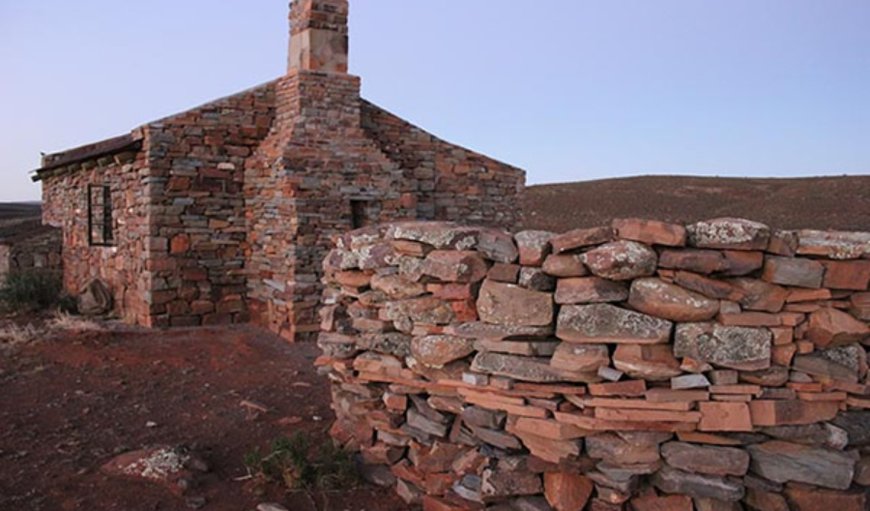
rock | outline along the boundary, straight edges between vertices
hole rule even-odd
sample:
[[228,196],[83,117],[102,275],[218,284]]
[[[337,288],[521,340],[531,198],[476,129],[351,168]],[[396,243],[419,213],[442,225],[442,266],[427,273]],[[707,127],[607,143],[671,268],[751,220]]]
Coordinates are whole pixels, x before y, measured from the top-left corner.
[[763,250],[767,248],[771,233],[770,228],[763,224],[743,219],[733,218],[720,218],[712,220],[703,221],[687,226],[689,247],[738,250]]
[[476,249],[488,259],[496,262],[505,263],[513,263],[517,261],[519,254],[517,247],[512,236],[502,230],[494,229],[483,229],[479,234],[479,242]]
[[839,403],[834,401],[773,400],[754,400],[749,403],[753,425],[760,426],[801,425],[830,420],[835,417],[839,409]]
[[698,428],[701,431],[740,432],[749,432],[753,431],[753,426],[750,409],[746,403],[732,402],[699,402],[698,407],[701,414],[701,420]]
[[636,279],[632,283],[628,302],[635,310],[657,317],[673,321],[688,322],[706,321],[715,317],[719,310],[719,301],[709,299],[699,294],[686,290],[657,278]]
[[809,288],[821,288],[825,268],[821,263],[809,259],[772,256],[766,256],[762,278],[766,281],[782,285]]
[[406,321],[432,325],[444,325],[450,323],[455,317],[454,311],[446,301],[432,297],[421,297],[413,299],[386,303],[385,306],[381,311],[382,315],[382,319],[389,320],[399,323]]
[[849,300],[849,311],[854,317],[864,321],[870,321],[870,292],[866,293],[854,293]]
[[645,245],[636,242],[623,240],[606,244],[582,254],[581,260],[594,275],[611,280],[629,280],[654,274],[657,263],[657,255],[652,249]]
[[617,302],[626,300],[629,295],[628,287],[623,283],[604,279],[597,277],[585,277],[581,278],[563,278],[558,280],[555,296],[556,304],[577,304],[590,303]]
[[288,511],[286,507],[276,503],[262,503],[257,506],[257,511]]
[[466,357],[474,352],[474,343],[472,340],[446,335],[428,335],[430,336],[414,337],[411,343],[411,354],[416,360],[425,365],[430,367],[441,368],[449,363]]
[[861,457],[861,458],[856,465],[854,482],[857,484],[870,487],[870,455],[866,454]]
[[360,350],[353,337],[327,332],[322,332],[318,335],[317,344],[318,348],[322,351],[325,356],[337,359],[348,359],[354,357]]
[[410,348],[412,337],[409,335],[397,332],[390,332],[386,333],[380,333],[366,334],[356,337],[357,346],[363,350],[371,351],[403,358],[410,355],[411,351]]
[[778,440],[746,446],[751,458],[751,468],[753,472],[776,483],[799,482],[830,488],[844,490],[849,488],[853,478],[857,459],[852,455],[839,451],[791,443]]
[[823,286],[830,289],[864,291],[870,287],[870,261],[863,260],[861,261],[850,261],[846,262],[824,261],[825,270]]
[[529,289],[548,292],[553,290],[556,286],[556,281],[552,276],[545,274],[541,268],[523,267],[519,273],[518,284],[522,287]]
[[504,412],[488,410],[477,406],[469,406],[464,408],[460,415],[466,424],[491,429],[501,429],[504,425],[507,416]]
[[515,264],[495,263],[490,269],[487,274],[487,278],[493,281],[514,284],[518,283],[521,267]]
[[809,315],[806,338],[813,342],[817,347],[824,348],[834,347],[864,341],[870,334],[870,327],[846,313],[832,308],[823,308]]
[[737,278],[728,281],[733,287],[739,295],[738,301],[744,310],[757,311],[775,313],[781,311],[788,295],[788,291],[782,287],[759,280],[746,278]]
[[414,241],[430,245],[437,249],[470,250],[477,246],[479,233],[479,229],[461,226],[446,222],[411,222],[395,222],[388,226],[384,237],[391,240],[405,240]]
[[558,340],[552,341],[515,340],[501,341],[482,340],[473,342],[476,351],[487,351],[517,355],[536,357],[552,356],[555,352],[559,344]]
[[680,364],[674,357],[669,345],[648,345],[622,344],[617,346],[613,356],[614,367],[634,378],[644,379],[650,381],[664,381],[681,374]]
[[78,312],[83,315],[88,316],[99,316],[111,312],[113,305],[113,297],[110,288],[102,280],[94,279],[88,282],[82,289],[79,294],[77,302]]
[[554,314],[553,299],[551,294],[529,290],[514,285],[495,282],[486,280],[481,288],[477,304],[477,309],[482,321],[487,323],[511,326],[546,326],[552,323]]
[[490,352],[480,352],[475,356],[471,367],[474,371],[503,376],[523,381],[545,383],[550,382],[571,381],[582,382],[598,380],[596,373],[586,374],[581,372],[560,370],[549,365],[549,359],[510,355]]
[[858,374],[854,369],[830,360],[819,353],[814,353],[810,355],[799,355],[794,357],[792,364],[792,368],[797,371],[822,378],[833,379],[853,383],[858,383]]
[[863,511],[867,510],[869,496],[866,490],[858,489],[847,491],[833,491],[816,488],[809,486],[796,484],[787,486],[785,490],[785,495],[791,506],[792,511],[814,511],[826,509],[840,511]]
[[441,251],[437,250],[430,253],[423,262],[422,269],[423,274],[433,277],[445,282],[478,282],[485,277],[489,268],[487,264],[477,252],[467,251]]
[[729,283],[724,281],[712,279],[698,274],[685,271],[677,271],[673,280],[676,285],[710,298],[721,300],[730,300],[735,301],[740,300],[743,296]]
[[177,495],[183,494],[185,490],[192,485],[197,473],[208,472],[209,468],[205,462],[184,447],[175,447],[161,446],[121,454],[110,460],[101,467],[101,471],[107,475],[142,480],[162,485]]
[[870,410],[859,411],[857,410],[852,410],[840,413],[831,421],[836,426],[846,431],[848,436],[848,446],[853,447],[870,445]]
[[870,233],[864,232],[825,231],[811,230],[801,230],[797,232],[798,240],[797,253],[803,255],[813,255],[842,260],[851,259],[857,259],[870,254]]
[[783,386],[788,382],[789,376],[789,369],[782,366],[771,366],[770,368],[756,371],[744,371],[740,373],[740,381],[747,383],[770,387],[779,387]]
[[763,511],[789,511],[789,507],[787,502],[780,492],[775,492],[758,489],[747,486],[744,502],[754,510]]
[[563,278],[574,277],[580,277],[588,275],[588,271],[581,261],[580,254],[571,254],[555,255],[547,256],[543,264],[543,268],[544,272],[551,276]]
[[682,495],[661,495],[663,496],[647,495],[649,496],[636,497],[631,500],[631,507],[632,511],[693,511],[693,503],[690,497]]
[[595,228],[577,229],[555,236],[549,240],[554,253],[559,254],[567,251],[585,247],[599,245],[612,240],[614,235],[613,230],[609,227],[599,227]]
[[590,436],[586,438],[586,449],[589,456],[596,459],[601,459],[613,464],[622,466],[657,462],[660,458],[659,451],[659,442],[655,441],[631,441],[636,439],[630,437],[627,439],[613,433],[605,433]]
[[683,494],[695,498],[710,498],[732,502],[741,500],[744,495],[744,488],[740,480],[707,475],[689,473],[670,467],[666,466],[652,476],[652,483],[663,492],[677,494]]
[[672,322],[606,304],[596,304],[577,306],[570,305],[562,307],[558,317],[556,336],[565,341],[581,343],[665,343],[669,341],[672,328]]
[[725,271],[725,275],[736,276],[743,276],[754,272],[762,268],[764,262],[765,254],[759,251],[739,251],[727,250],[722,253],[725,256],[727,269]]
[[671,389],[676,390],[682,390],[704,388],[708,388],[710,385],[710,381],[702,374],[690,374],[688,375],[684,375],[671,378]]
[[826,446],[838,450],[842,450],[846,448],[849,440],[847,432],[841,428],[828,423],[815,423],[806,425],[790,425],[767,427],[761,428],[761,432],[771,437],[778,439],[801,444]]
[[544,476],[544,493],[547,501],[552,508],[557,511],[574,511],[583,509],[591,496],[594,487],[592,481],[583,475],[563,472],[546,472]]
[[694,501],[695,511],[744,511],[744,508],[740,502],[731,502],[707,498],[697,498],[692,500]]
[[687,249],[683,250],[663,250],[659,257],[658,266],[662,268],[682,270],[703,274],[708,274],[722,272],[728,269],[728,264],[722,252],[714,250],[700,250]]
[[520,326],[498,325],[489,324],[478,322],[468,322],[445,327],[445,333],[465,338],[496,341],[503,340],[537,338],[545,338],[551,336],[554,332],[552,325],[542,326]]
[[511,497],[531,495],[535,495],[543,492],[543,487],[540,476],[523,470],[509,471],[488,468],[483,471],[481,486],[481,493],[485,501],[498,500]]
[[707,323],[685,323],[677,326],[674,343],[674,354],[678,357],[687,357],[725,367],[741,370],[758,370],[770,367],[772,333],[764,328],[730,327]]
[[677,224],[668,223],[652,220],[631,218],[627,219],[616,219],[612,222],[612,226],[618,237],[622,239],[640,242],[651,245],[680,246],[684,246],[686,242],[687,232],[684,226]]
[[519,264],[526,266],[541,266],[548,255],[550,251],[550,239],[556,235],[552,232],[535,230],[528,230],[519,232],[514,236],[519,252]]
[[412,484],[402,479],[397,479],[396,493],[405,503],[412,506],[420,504],[424,493],[418,488]]
[[597,372],[600,367],[606,367],[610,365],[610,358],[608,349],[606,345],[580,345],[562,342],[564,343],[559,344],[554,353],[549,364],[555,368],[569,371],[592,372]]
[[857,344],[851,344],[834,348],[819,350],[813,354],[827,360],[847,368],[855,373],[862,380],[868,371],[867,353],[861,345]]
[[744,476],[748,470],[750,459],[749,454],[743,449],[728,447],[703,446],[680,442],[671,442],[661,445],[661,455],[670,466],[690,472],[723,476],[729,475]]
[[373,290],[382,292],[389,298],[395,300],[402,300],[410,298],[414,298],[425,294],[426,290],[424,285],[420,283],[414,282],[400,275],[376,275],[371,277],[371,286]]

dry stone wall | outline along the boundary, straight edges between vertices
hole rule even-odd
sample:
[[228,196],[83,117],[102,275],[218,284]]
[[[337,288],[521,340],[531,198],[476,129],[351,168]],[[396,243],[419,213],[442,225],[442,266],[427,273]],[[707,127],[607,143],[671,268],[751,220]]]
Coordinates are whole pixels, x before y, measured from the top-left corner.
[[336,420],[331,432],[337,441],[360,452],[367,478],[394,487],[406,502],[431,510],[497,509],[502,510],[810,510],[836,506],[839,511],[867,509],[870,484],[870,407],[867,354],[870,338],[870,233],[771,230],[767,225],[740,219],[716,219],[687,226],[626,218],[606,226],[557,234],[535,230],[516,233],[444,223],[397,223],[362,229],[338,237],[325,262],[319,369],[331,379]]

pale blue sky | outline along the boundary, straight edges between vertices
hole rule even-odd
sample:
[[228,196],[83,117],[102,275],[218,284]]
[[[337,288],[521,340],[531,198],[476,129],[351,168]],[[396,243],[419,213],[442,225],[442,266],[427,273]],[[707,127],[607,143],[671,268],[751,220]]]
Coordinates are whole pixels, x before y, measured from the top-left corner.
[[[584,180],[638,174],[694,174],[740,176],[802,176],[824,174],[870,174],[870,0],[437,0],[351,0],[351,68],[363,78],[363,95],[440,136],[528,169],[530,183]],[[287,1],[150,0],[146,2],[110,0],[0,0],[0,201],[38,199],[39,187],[30,183],[26,172],[38,166],[40,151],[53,152],[127,132],[135,126],[275,78],[285,72]]]

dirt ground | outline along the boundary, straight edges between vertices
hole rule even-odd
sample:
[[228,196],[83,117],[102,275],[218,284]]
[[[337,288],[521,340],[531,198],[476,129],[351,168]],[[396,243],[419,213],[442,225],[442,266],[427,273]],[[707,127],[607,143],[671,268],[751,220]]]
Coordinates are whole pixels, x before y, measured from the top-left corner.
[[[205,497],[204,511],[253,511],[260,502],[279,502],[292,511],[323,509],[389,511],[407,508],[391,491],[372,487],[327,494],[289,493],[272,484],[262,496],[249,481],[238,481],[247,474],[243,461],[245,454],[258,446],[265,448],[274,438],[301,430],[324,442],[332,418],[327,381],[317,376],[311,364],[319,350],[312,344],[291,345],[255,327],[158,332],[128,330],[71,334],[38,341],[0,355],[0,510],[172,511],[190,509],[198,498]],[[152,483],[105,476],[99,468],[118,453],[160,444],[188,446],[204,457],[212,469],[201,484],[180,497]],[[255,418],[240,404],[244,399],[266,406],[269,411]]]

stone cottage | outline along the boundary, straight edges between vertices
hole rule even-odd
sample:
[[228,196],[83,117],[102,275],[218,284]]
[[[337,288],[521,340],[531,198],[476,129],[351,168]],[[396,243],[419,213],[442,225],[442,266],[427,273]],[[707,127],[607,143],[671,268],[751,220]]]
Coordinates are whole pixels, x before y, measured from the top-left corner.
[[114,293],[116,312],[129,322],[151,327],[212,325],[256,321],[292,340],[317,330],[321,262],[334,234],[366,224],[404,219],[458,220],[510,228],[519,220],[518,200],[524,186],[525,172],[437,138],[360,97],[360,78],[348,74],[348,0],[296,0],[290,7],[290,47],[287,75],[255,88],[134,129],[130,134],[44,157],[33,178],[43,184],[43,223],[62,228],[65,287],[74,294],[94,278],[104,281]]

